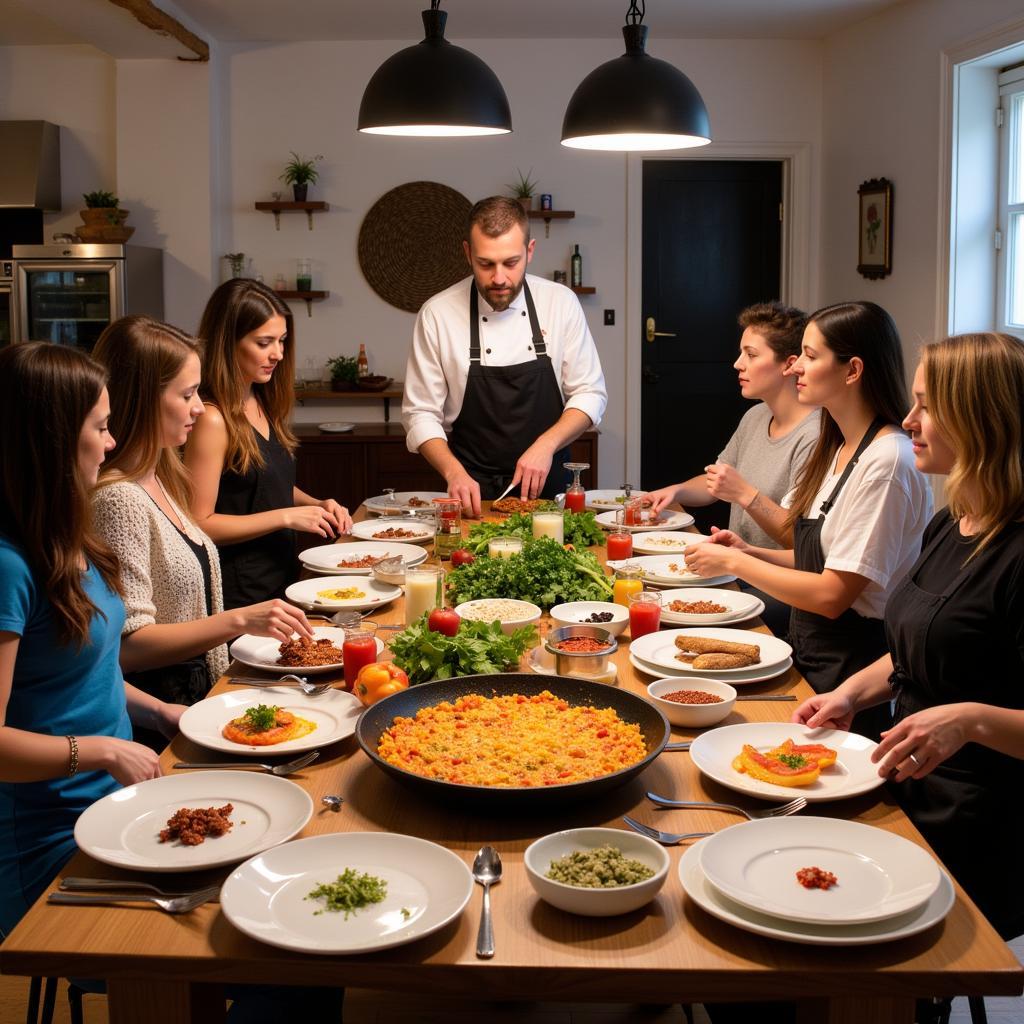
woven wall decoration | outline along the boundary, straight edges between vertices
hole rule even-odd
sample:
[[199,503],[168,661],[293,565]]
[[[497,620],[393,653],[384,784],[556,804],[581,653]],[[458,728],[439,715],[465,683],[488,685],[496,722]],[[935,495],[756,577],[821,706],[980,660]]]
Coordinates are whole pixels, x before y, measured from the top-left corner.
[[415,313],[428,298],[469,275],[470,270],[463,251],[464,229],[472,203],[462,194],[447,186],[435,182],[419,181],[401,185],[386,193],[371,207],[363,221],[358,238],[358,259],[365,278],[378,295],[391,305]]

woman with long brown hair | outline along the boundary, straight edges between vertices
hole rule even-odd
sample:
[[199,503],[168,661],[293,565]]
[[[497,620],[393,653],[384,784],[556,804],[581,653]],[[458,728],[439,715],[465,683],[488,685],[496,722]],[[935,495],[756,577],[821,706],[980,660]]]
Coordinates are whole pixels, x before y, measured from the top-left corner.
[[911,433],[917,466],[922,473],[945,474],[948,505],[927,525],[921,556],[894,589],[884,614],[890,652],[848,679],[832,693],[812,697],[797,710],[793,720],[811,725],[846,728],[855,713],[895,698],[895,724],[873,754],[881,775],[894,781],[897,798],[945,863],[1005,939],[1024,933],[1024,886],[1011,866],[1024,844],[1024,819],[1017,811],[1024,782],[1024,500],[1024,342],[1003,334],[968,334],[926,345],[913,383],[914,403],[903,424]]
[[225,641],[244,632],[287,640],[295,633],[312,636],[303,612],[278,599],[228,611],[223,610],[219,553],[210,539],[188,518],[192,486],[179,451],[205,408],[199,398],[200,364],[198,341],[176,328],[144,316],[128,316],[112,323],[101,335],[92,354],[108,370],[111,411],[110,428],[119,441],[102,470],[92,502],[97,530],[119,557],[127,618],[123,628],[121,665],[131,682],[160,698],[190,705],[206,694],[228,663]]
[[[928,483],[915,467],[911,441],[899,428],[907,403],[903,359],[899,335],[889,313],[871,302],[852,302],[828,306],[812,314],[804,333],[801,356],[789,371],[796,376],[799,402],[822,407],[820,437],[787,501],[795,547],[780,552],[749,545],[731,531],[718,531],[709,543],[692,546],[684,553],[689,567],[703,575],[734,574],[792,607],[789,636],[797,666],[818,693],[834,689],[843,679],[885,653],[886,641],[882,618],[888,594],[919,554],[922,533],[932,510]],[[889,723],[887,709],[880,708],[858,721],[857,730],[876,735]]]
[[260,282],[242,278],[229,280],[213,291],[198,328],[204,351],[202,396],[208,411],[196,425],[186,449],[185,461],[193,480],[192,512],[197,522],[221,549],[225,608],[229,609],[283,595],[284,588],[296,577],[294,530],[332,538],[351,529],[349,511],[332,499],[317,500],[295,486],[294,453],[297,443],[289,424],[293,401],[294,344],[292,315],[285,302]]
[[160,775],[156,753],[132,740],[131,721],[173,736],[183,707],[161,702],[125,683],[117,660],[123,619],[118,559],[92,528],[88,497],[107,453],[115,446],[108,428],[109,406],[104,369],[77,350],[45,343],[15,345],[0,352],[0,663],[0,936],[10,930],[74,851],[74,822],[90,803],[116,789]]

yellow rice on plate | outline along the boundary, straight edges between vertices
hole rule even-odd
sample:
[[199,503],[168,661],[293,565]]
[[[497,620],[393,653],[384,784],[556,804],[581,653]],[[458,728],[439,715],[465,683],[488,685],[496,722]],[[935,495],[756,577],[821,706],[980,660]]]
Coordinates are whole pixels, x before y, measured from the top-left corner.
[[647,755],[646,743],[638,725],[623,722],[614,709],[571,705],[547,691],[531,696],[516,694],[494,697],[472,694],[417,711],[415,718],[398,717],[382,735],[377,750],[383,761],[421,776],[464,785],[523,788],[564,784],[595,779],[634,765]]

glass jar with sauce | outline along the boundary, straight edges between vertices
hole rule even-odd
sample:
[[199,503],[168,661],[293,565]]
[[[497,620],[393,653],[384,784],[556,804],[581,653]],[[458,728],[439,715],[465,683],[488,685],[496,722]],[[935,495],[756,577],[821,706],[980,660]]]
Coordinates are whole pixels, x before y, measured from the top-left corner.
[[459,498],[435,498],[433,501],[436,519],[434,552],[438,559],[445,561],[450,560],[452,552],[462,546],[462,504]]
[[643,570],[634,563],[629,563],[618,568],[615,572],[615,579],[613,585],[613,602],[629,608],[629,595],[643,591]]

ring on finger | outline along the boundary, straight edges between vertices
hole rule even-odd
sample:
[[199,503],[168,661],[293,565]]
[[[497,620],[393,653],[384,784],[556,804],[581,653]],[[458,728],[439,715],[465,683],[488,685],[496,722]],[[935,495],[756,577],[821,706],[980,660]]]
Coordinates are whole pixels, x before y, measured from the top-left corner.
[[922,767],[922,762],[917,759],[914,753],[910,753],[908,756],[909,760],[918,768]]

